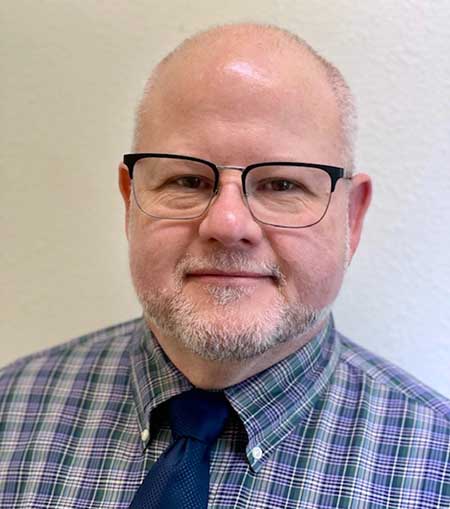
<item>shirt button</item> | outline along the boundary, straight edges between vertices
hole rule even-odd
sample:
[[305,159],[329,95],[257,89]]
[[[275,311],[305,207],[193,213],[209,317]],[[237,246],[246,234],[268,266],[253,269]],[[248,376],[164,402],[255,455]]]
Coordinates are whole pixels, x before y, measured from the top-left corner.
[[252,456],[257,460],[261,459],[263,452],[261,448],[257,446],[251,450],[251,452]]
[[146,443],[149,439],[150,436],[149,431],[148,429],[144,429],[141,433],[141,438],[142,442]]

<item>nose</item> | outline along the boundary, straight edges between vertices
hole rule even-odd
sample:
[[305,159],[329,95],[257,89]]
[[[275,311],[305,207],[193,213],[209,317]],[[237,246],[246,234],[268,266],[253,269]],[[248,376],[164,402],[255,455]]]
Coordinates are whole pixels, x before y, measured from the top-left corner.
[[227,169],[226,176],[224,171],[221,176],[221,184],[218,193],[214,199],[202,220],[199,227],[199,236],[206,241],[216,241],[227,247],[240,247],[256,245],[260,241],[263,236],[261,226],[255,221],[248,208],[242,195],[240,174],[231,176],[231,171]]

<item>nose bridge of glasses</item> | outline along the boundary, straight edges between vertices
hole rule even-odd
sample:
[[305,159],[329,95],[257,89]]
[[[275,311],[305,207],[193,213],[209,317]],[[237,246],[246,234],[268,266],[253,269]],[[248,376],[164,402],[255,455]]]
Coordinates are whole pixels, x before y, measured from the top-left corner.
[[[244,185],[243,178],[244,172],[246,168],[245,167],[229,165],[216,165],[216,167],[219,171],[219,179],[216,191],[216,195],[218,194],[223,186],[224,181],[223,177],[226,175],[221,171],[226,170],[226,173],[231,172],[240,172],[240,181],[241,185],[239,186],[241,197],[245,200]],[[233,180],[228,181],[228,178],[225,178],[225,184],[232,183],[233,184]],[[234,182],[236,184],[238,182]]]
[[[243,183],[243,178],[245,167],[230,165],[216,165],[216,167],[219,171],[219,178],[216,190],[210,202],[210,206],[219,199],[223,192],[224,187],[230,189],[232,194],[238,192],[244,206],[248,208],[247,198],[244,192]],[[239,181],[231,175],[236,172],[240,174]],[[226,191],[226,195],[229,196],[230,191]],[[235,191],[231,191],[233,187]]]
[[224,170],[222,169],[229,170],[236,170],[241,172],[242,173],[245,169],[245,167],[228,165],[216,165],[216,167],[220,170]]

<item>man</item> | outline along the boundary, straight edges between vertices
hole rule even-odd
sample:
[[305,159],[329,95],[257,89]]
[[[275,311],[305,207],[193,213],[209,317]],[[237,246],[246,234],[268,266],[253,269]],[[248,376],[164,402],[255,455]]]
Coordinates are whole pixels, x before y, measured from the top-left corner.
[[[352,172],[354,116],[350,92],[339,72],[297,37],[273,26],[233,25],[210,30],[186,41],[159,64],[149,80],[138,112],[133,151],[119,167],[119,183],[125,206],[132,278],[144,312],[143,319],[119,325],[19,361],[3,370],[0,380],[1,507],[328,508],[450,508],[449,452],[450,448],[450,403],[396,368],[355,345],[336,331],[329,312],[356,249],[371,195],[370,177]],[[183,430],[186,423],[196,430]]]

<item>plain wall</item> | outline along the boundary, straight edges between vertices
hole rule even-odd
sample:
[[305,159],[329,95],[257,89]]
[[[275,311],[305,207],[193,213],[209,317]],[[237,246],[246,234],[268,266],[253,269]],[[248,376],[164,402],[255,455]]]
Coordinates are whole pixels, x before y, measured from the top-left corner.
[[449,176],[450,106],[449,30],[450,4],[447,0],[329,1],[270,0],[184,1],[3,0],[0,7],[1,137],[0,157],[1,271],[1,363],[70,338],[140,314],[129,278],[122,203],[117,188],[117,163],[130,148],[134,109],[144,81],[153,65],[186,36],[214,24],[236,21],[274,22],[294,31],[341,68],[356,94],[360,128],[357,150],[357,168],[374,176],[374,199],[361,244],[334,312],[339,329],[367,347],[393,361],[445,394],[450,396],[450,262],[450,180]]

